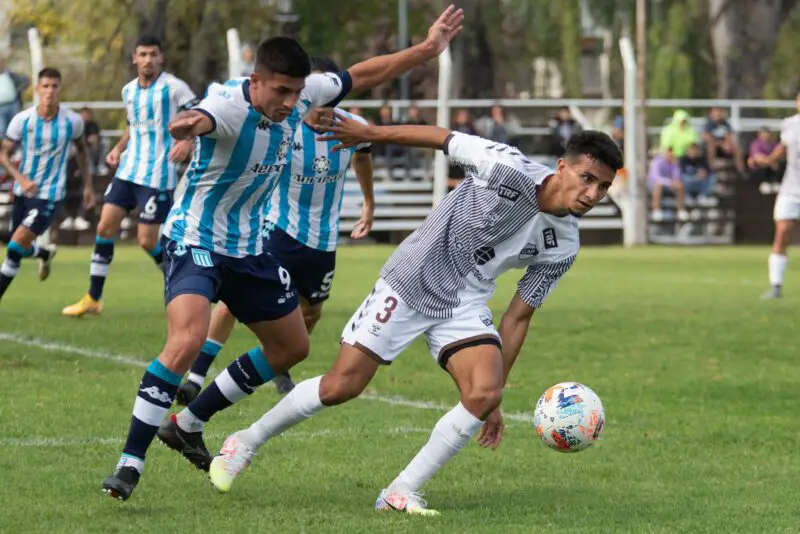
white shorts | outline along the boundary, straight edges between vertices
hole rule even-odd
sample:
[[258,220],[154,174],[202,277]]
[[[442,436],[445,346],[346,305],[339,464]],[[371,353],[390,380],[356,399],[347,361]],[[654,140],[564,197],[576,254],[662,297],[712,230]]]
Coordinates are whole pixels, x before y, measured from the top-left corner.
[[774,208],[774,212],[773,217],[775,221],[784,220],[800,220],[800,196],[788,195],[779,193],[776,198]]
[[500,338],[494,326],[491,312],[486,304],[474,302],[455,308],[450,319],[436,319],[413,310],[383,279],[379,279],[372,292],[365,300],[346,325],[342,334],[342,342],[355,346],[382,364],[389,364],[421,334],[425,334],[428,347],[434,359],[444,368],[450,356],[465,346],[484,344],[500,345]]

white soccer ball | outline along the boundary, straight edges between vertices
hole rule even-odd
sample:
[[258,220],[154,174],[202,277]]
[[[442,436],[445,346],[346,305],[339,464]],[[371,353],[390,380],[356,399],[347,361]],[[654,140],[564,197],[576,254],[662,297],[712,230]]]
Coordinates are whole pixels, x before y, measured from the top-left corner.
[[583,384],[572,382],[563,382],[550,387],[538,400],[534,415],[534,424],[537,434],[548,447],[560,452],[577,452],[587,449],[599,438],[605,423],[604,409],[601,400],[595,392]]

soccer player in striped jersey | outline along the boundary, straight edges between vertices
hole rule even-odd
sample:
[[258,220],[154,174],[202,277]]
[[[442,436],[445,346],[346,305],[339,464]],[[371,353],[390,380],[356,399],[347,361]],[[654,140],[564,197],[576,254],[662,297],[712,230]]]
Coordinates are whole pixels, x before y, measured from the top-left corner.
[[[361,217],[350,234],[352,238],[359,239],[367,235],[371,228],[374,214],[373,169],[370,144],[364,144],[341,151],[331,152],[335,141],[318,141],[313,125],[317,123],[320,110],[314,110],[303,122],[294,135],[292,158],[266,206],[266,225],[264,250],[274,256],[288,271],[299,294],[302,313],[309,335],[320,318],[324,301],[329,298],[334,275],[341,206],[346,173],[351,161],[364,198]],[[186,380],[177,391],[177,403],[186,405],[193,401],[202,387],[210,366],[233,329],[236,320],[224,303],[219,303],[213,311],[208,337]],[[312,73],[339,72],[337,64],[327,57],[311,57]],[[285,394],[294,387],[287,371],[276,376],[273,381],[279,393]],[[348,113],[351,118],[366,123],[363,118]]]
[[[430,28],[426,40],[405,50],[364,61],[340,73],[311,74],[309,57],[296,40],[277,36],[259,44],[255,72],[248,78],[211,85],[205,98],[194,109],[180,113],[170,123],[170,134],[177,139],[198,138],[194,154],[164,227],[163,236],[167,340],[161,353],[147,368],[138,389],[126,443],[114,473],[103,482],[103,492],[123,501],[131,496],[143,470],[146,452],[158,431],[160,439],[205,471],[211,459],[202,437],[203,425],[216,413],[247,397],[257,388],[304,359],[309,351],[308,335],[290,275],[274,256],[262,253],[263,209],[292,154],[294,133],[305,116],[318,107],[334,107],[351,89],[364,90],[392,79],[440,54],[462,27],[463,11],[450,6]],[[193,401],[191,409],[165,420],[182,378],[200,351],[209,329],[211,302],[223,301],[237,320],[245,324],[259,339],[260,345],[237,358]]]
[[[434,515],[420,495],[419,489],[482,429],[477,441],[484,447],[496,447],[502,438],[503,421],[499,408],[505,383],[526,336],[533,315],[574,262],[579,248],[578,220],[605,196],[623,162],[619,149],[606,134],[590,130],[573,135],[554,171],[531,161],[513,147],[478,137],[429,126],[365,126],[340,114],[333,125],[318,128],[333,133],[322,138],[343,141],[342,149],[357,142],[389,143],[442,150],[456,163],[464,167],[466,178],[434,208],[421,226],[401,244],[385,265],[375,287],[344,328],[339,358],[327,374],[301,382],[255,424],[228,437],[209,468],[211,482],[224,493],[262,445],[328,406],[341,404],[361,394],[381,365],[389,365],[417,337],[424,334],[434,360],[454,378],[461,401],[438,421],[427,443],[402,472],[377,497],[375,509]],[[495,290],[495,279],[512,268],[527,269],[497,330],[488,303]]]
[[[0,299],[17,273],[22,259],[28,257],[39,259],[39,279],[44,280],[50,275],[52,261],[57,251],[55,244],[42,247],[35,243],[36,238],[48,229],[55,213],[65,196],[66,190],[67,162],[70,145],[74,144],[77,152],[79,167],[84,180],[84,202],[88,209],[94,204],[91,175],[88,164],[86,148],[82,138],[84,124],[80,115],[60,105],[61,77],[59,70],[47,67],[39,72],[35,90],[40,100],[38,105],[22,111],[13,117],[7,129],[5,139],[0,147],[0,163],[15,180],[13,192],[12,236],[6,252],[6,258],[0,267]],[[18,170],[11,160],[12,154],[21,145],[22,158]]]
[[63,309],[63,315],[78,317],[88,314],[98,315],[103,309],[102,295],[114,251],[114,242],[123,220],[132,209],[139,208],[138,243],[160,268],[163,261],[163,255],[159,239],[159,230],[169,211],[177,181],[176,163],[187,159],[193,147],[191,141],[175,142],[169,134],[168,123],[180,110],[188,107],[196,101],[196,96],[186,83],[162,69],[164,58],[161,42],[154,37],[142,36],[136,43],[132,58],[137,70],[137,77],[122,88],[122,98],[126,109],[128,125],[119,141],[107,156],[106,163],[117,171],[106,191],[97,231],[95,247],[91,258],[89,291],[78,302]]

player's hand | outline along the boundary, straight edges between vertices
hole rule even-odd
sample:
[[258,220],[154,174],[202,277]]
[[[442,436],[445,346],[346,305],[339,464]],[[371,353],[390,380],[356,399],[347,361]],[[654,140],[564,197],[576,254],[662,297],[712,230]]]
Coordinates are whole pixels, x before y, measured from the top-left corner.
[[111,150],[108,154],[105,159],[107,165],[112,169],[116,169],[120,163],[121,151],[116,148]]
[[456,35],[462,30],[463,26],[464,14],[463,9],[456,9],[454,5],[450,5],[439,17],[429,29],[425,43],[435,55],[439,55],[445,50]]
[[504,423],[502,415],[498,407],[492,412],[491,412],[485,421],[483,426],[477,438],[480,447],[496,449],[502,440],[504,429]]
[[374,205],[365,203],[362,208],[361,218],[355,224],[351,233],[351,238],[357,240],[366,237],[369,233],[372,227],[374,219]]
[[185,162],[189,157],[191,153],[193,148],[193,143],[187,140],[185,140],[176,142],[174,146],[171,149],[168,156],[170,161],[176,163]]
[[347,148],[355,147],[359,144],[368,140],[369,131],[370,127],[339,112],[334,112],[334,115],[320,115],[317,120],[316,129],[323,132],[327,132],[327,134],[316,138],[321,141],[336,140],[341,142],[333,147],[331,151],[338,151]]
[[27,178],[20,182],[21,187],[24,195],[28,197],[34,197],[38,191],[38,187],[34,182]]
[[90,210],[95,207],[96,201],[95,194],[91,186],[86,186],[83,191],[83,200],[84,206],[86,210]]
[[198,112],[187,116],[177,115],[168,125],[169,130],[172,137],[178,140],[188,139],[194,137],[192,133],[193,129],[197,125],[203,120],[204,116]]

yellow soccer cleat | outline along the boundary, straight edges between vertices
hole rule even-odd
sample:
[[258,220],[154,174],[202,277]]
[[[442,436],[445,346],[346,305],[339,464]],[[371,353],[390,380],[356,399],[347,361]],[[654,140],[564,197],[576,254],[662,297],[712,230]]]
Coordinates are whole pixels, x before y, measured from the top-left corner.
[[380,492],[375,504],[375,509],[381,511],[394,511],[416,515],[433,516],[438,516],[440,512],[428,508],[426,501],[422,498],[422,494],[417,492],[390,492],[387,488]]
[[256,452],[241,441],[236,432],[226,439],[220,451],[219,455],[212,459],[209,469],[209,479],[218,491],[226,493],[230,490],[233,483],[236,478],[250,463]]
[[62,314],[71,317],[81,317],[85,315],[100,315],[103,308],[103,302],[93,299],[88,293],[81,298],[81,300],[74,304],[66,307],[62,310]]

